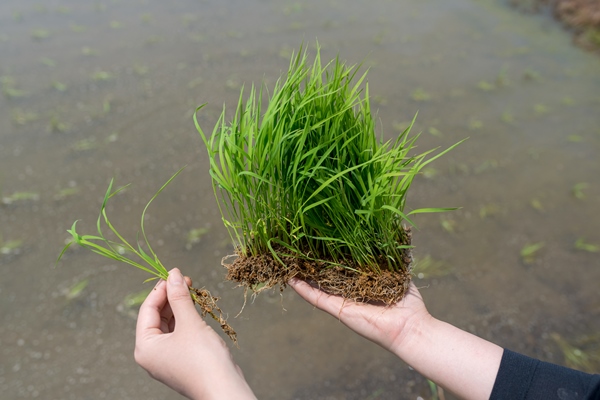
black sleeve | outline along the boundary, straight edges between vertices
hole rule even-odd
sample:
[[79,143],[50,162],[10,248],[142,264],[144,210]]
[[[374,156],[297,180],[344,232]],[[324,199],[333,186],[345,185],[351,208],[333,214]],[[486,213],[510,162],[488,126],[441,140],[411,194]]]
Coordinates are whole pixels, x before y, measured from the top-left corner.
[[491,395],[489,400],[526,400],[530,399],[567,400],[600,400],[600,375],[593,375],[534,359],[505,349],[503,355],[500,366]]

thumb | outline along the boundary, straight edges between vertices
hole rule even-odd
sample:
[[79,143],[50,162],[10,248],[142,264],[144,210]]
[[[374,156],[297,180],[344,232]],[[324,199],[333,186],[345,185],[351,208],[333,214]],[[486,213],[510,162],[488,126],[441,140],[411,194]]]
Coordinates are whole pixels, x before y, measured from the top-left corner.
[[189,318],[189,313],[197,314],[195,308],[194,304],[189,291],[189,288],[185,282],[184,278],[179,269],[175,268],[169,272],[167,283],[167,298],[175,319],[178,323],[182,323]]

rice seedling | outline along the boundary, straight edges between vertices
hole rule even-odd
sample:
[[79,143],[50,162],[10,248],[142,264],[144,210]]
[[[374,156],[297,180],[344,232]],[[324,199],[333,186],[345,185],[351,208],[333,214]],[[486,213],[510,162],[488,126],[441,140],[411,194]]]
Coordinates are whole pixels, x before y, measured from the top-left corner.
[[85,289],[89,284],[89,279],[84,279],[79,281],[74,284],[69,288],[64,291],[64,295],[67,299],[68,300],[72,300],[80,296]]
[[440,278],[449,275],[453,270],[445,263],[439,260],[436,260],[431,257],[431,255],[427,255],[421,259],[415,260],[414,264],[414,272],[416,276],[420,279],[436,278]]
[[0,77],[0,83],[2,87],[2,91],[5,97],[9,99],[26,97],[28,93],[24,91],[17,88],[17,82],[14,77],[6,75]]
[[498,214],[502,212],[502,210],[498,205],[494,204],[487,204],[482,206],[481,206],[479,210],[479,215],[481,219],[484,219],[490,216],[493,216]]
[[421,102],[426,102],[431,100],[432,96],[422,88],[417,88],[411,93],[411,97],[414,101]]
[[54,196],[55,201],[56,200],[63,200],[69,197],[75,196],[75,195],[79,194],[80,190],[78,187],[68,187],[58,190]]
[[572,193],[574,197],[580,200],[582,200],[586,198],[586,193],[583,191],[589,187],[589,184],[585,182],[581,182],[576,184],[575,184],[572,189]]
[[82,47],[81,53],[86,56],[95,56],[99,53],[96,50],[86,46]]
[[54,114],[50,117],[49,123],[48,121],[48,131],[49,131],[53,133],[63,133],[68,131],[69,130],[69,126],[66,122],[62,121],[58,115]]
[[38,119],[38,114],[34,112],[25,110],[18,108],[14,110],[13,109],[12,121],[17,125],[25,125]]
[[108,81],[112,79],[113,77],[114,76],[110,73],[105,71],[100,70],[95,72],[91,75],[92,80],[97,81]]
[[121,314],[132,319],[137,319],[138,314],[138,310],[141,305],[151,291],[151,288],[147,288],[140,291],[128,294],[116,307],[116,310]]
[[63,83],[58,81],[54,81],[52,84],[52,87],[56,90],[60,92],[65,92],[67,89],[67,85]]
[[41,41],[48,38],[50,36],[50,32],[48,30],[42,29],[36,29],[31,32],[31,38],[36,41]]
[[535,104],[533,108],[536,115],[539,116],[547,114],[550,110],[549,109],[546,105],[539,103],[537,104]]
[[197,228],[195,229],[191,229],[188,233],[186,237],[186,243],[185,247],[187,250],[191,250],[194,245],[200,243],[201,239],[209,232],[209,228]]
[[526,264],[530,264],[534,262],[540,250],[545,246],[545,242],[540,242],[526,245],[521,249],[520,254],[521,260]]
[[70,27],[71,31],[77,33],[79,33],[83,32],[87,29],[85,26],[76,24],[71,24]]
[[23,242],[22,240],[11,240],[4,242],[0,236],[0,254],[5,255],[17,254],[19,253],[22,246]]
[[433,136],[437,137],[441,137],[443,136],[442,132],[438,129],[434,127],[430,127],[427,132]]
[[515,123],[515,118],[513,114],[509,111],[504,111],[501,116],[501,120],[505,123],[511,125]]
[[232,264],[223,263],[228,269],[228,278],[251,288],[262,285],[263,290],[278,284],[284,286],[293,275],[316,281],[327,291],[360,300],[377,300],[391,303],[401,299],[410,281],[412,215],[451,210],[447,208],[425,208],[405,211],[407,192],[415,177],[430,163],[457,145],[433,155],[433,150],[413,155],[416,137],[409,135],[415,119],[395,140],[384,142],[376,136],[374,119],[371,112],[366,74],[359,75],[357,66],[348,66],[337,58],[323,66],[318,49],[313,63],[309,66],[307,52],[292,55],[287,75],[278,82],[263,109],[265,90],[252,87],[246,101],[242,88],[233,120],[227,124],[224,109],[210,137],[203,132],[194,113],[195,124],[207,148],[214,192],[225,225],[235,246],[237,258]]
[[456,231],[456,225],[457,225],[455,220],[448,219],[446,218],[442,218],[440,222],[441,225],[444,230],[449,233],[455,233]]
[[50,67],[52,68],[56,66],[56,62],[55,61],[51,59],[46,57],[42,57],[40,60],[41,64],[45,66]]
[[600,335],[598,334],[587,335],[574,342],[576,343],[571,343],[557,333],[551,333],[551,337],[559,347],[563,355],[566,366],[586,372],[590,373],[594,373],[600,365]]
[[494,84],[484,80],[481,80],[477,85],[478,88],[483,91],[492,91],[496,89],[496,87]]
[[576,241],[574,245],[576,249],[595,253],[600,252],[600,245],[595,244],[587,243],[583,237],[579,237]]
[[[147,237],[144,225],[145,216],[149,207],[154,200],[183,169],[180,169],[158,190],[148,202],[142,212],[140,221],[140,233],[133,244],[127,241],[109,220],[106,208],[109,199],[126,189],[129,185],[121,187],[113,191],[113,179],[110,183],[104,197],[96,224],[97,235],[82,235],[77,232],[77,220],[67,232],[71,235],[71,239],[62,250],[56,262],[60,261],[71,245],[75,244],[107,258],[133,266],[152,276],[143,282],[147,282],[157,279],[168,279],[168,271],[156,254]],[[211,295],[207,290],[190,287],[190,295],[193,300],[200,308],[203,316],[209,315],[218,322],[225,333],[237,344],[236,333],[226,321],[221,310],[216,303],[218,298]],[[109,239],[104,235],[103,227],[108,229],[114,235],[115,239]]]
[[530,203],[532,207],[538,211],[543,212],[545,211],[544,207],[540,200],[535,198],[533,199],[531,199]]
[[83,139],[75,142],[71,147],[74,151],[79,152],[88,151],[99,147],[100,144],[98,143],[94,137]]
[[469,119],[467,125],[468,129],[472,131],[482,129],[484,126],[483,122],[477,118],[473,117]]
[[9,196],[4,196],[2,199],[2,203],[8,205],[16,202],[27,201],[35,201],[39,200],[40,196],[38,193],[34,192],[16,192]]

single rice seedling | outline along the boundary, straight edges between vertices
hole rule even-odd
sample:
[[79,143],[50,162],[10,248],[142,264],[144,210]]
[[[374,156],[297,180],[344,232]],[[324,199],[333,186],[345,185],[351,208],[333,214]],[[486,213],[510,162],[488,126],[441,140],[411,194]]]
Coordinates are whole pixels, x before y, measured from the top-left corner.
[[411,215],[447,211],[451,208],[427,208],[405,211],[408,190],[417,174],[430,163],[457,145],[435,154],[435,149],[414,155],[416,137],[409,134],[415,120],[394,140],[385,142],[377,137],[369,99],[369,89],[365,73],[359,76],[357,66],[348,66],[337,58],[323,66],[318,50],[311,66],[306,52],[301,50],[291,58],[287,75],[279,79],[264,105],[267,90],[252,88],[246,101],[242,89],[232,122],[226,122],[224,109],[210,137],[201,128],[195,113],[194,121],[208,151],[213,188],[224,222],[234,244],[237,258],[230,264],[224,259],[223,264],[228,270],[228,278],[257,291],[286,283],[292,276],[313,281],[326,291],[361,301],[380,301],[390,304],[402,298],[411,279]]
[[[81,235],[76,231],[77,220],[73,224],[68,231],[72,237],[71,241],[67,243],[58,257],[57,262],[61,259],[69,247],[74,243],[102,256],[131,265],[151,275],[145,282],[157,279],[168,279],[168,271],[158,257],[147,239],[144,227],[144,221],[147,209],[153,201],[182,170],[182,168],[168,180],[156,193],[146,205],[142,213],[140,226],[142,242],[138,236],[135,246],[129,243],[115,228],[107,216],[106,207],[108,200],[128,186],[121,187],[113,191],[113,181],[111,181],[105,195],[97,221],[97,235]],[[221,310],[216,303],[218,298],[212,296],[207,290],[190,287],[190,294],[193,300],[200,308],[203,316],[208,314],[219,323],[224,332],[237,344],[236,333],[226,321]],[[103,223],[113,233],[117,240],[107,239],[103,232]]]

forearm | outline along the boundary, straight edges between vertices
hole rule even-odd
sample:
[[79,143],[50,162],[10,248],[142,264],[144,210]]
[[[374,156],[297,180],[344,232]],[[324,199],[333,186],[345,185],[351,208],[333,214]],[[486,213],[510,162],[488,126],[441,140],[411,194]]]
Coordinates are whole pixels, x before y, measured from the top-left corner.
[[503,351],[501,347],[432,317],[428,316],[411,325],[407,334],[400,343],[393,344],[391,351],[412,367],[431,380],[463,399],[488,399],[493,388],[502,357]]

